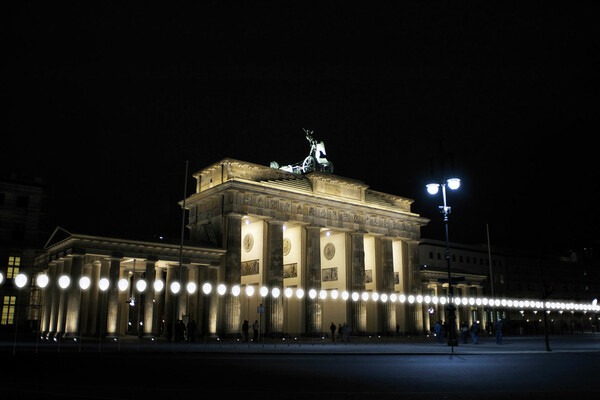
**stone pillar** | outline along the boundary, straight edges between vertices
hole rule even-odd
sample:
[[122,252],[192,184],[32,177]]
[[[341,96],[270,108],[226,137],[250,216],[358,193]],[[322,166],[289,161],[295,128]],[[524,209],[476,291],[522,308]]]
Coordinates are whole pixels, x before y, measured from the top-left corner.
[[45,311],[44,320],[42,330],[45,333],[50,334],[55,332],[56,320],[54,311],[57,309],[58,295],[59,288],[57,282],[57,266],[56,262],[49,263],[48,271],[49,283],[45,290],[44,297],[45,305],[44,303]]
[[[394,279],[393,256],[393,251],[392,240],[389,238],[381,238],[381,253],[382,274],[381,278],[376,281],[381,283],[380,291],[389,295],[394,291]],[[395,302],[388,301],[385,303],[378,303],[379,317],[378,319],[382,321],[382,327],[384,334],[394,334],[396,327],[396,317]]]
[[240,285],[241,281],[241,223],[242,215],[236,214],[228,214],[226,217],[226,231],[225,235],[227,252],[226,255],[226,262],[224,272],[224,283],[227,288],[227,292],[223,297],[223,310],[222,333],[226,336],[237,336],[240,332],[240,298],[232,295],[231,291],[231,287],[235,285]]
[[181,285],[181,289],[178,296],[177,320],[183,319],[183,315],[188,315],[187,306],[188,294],[186,285],[187,285],[189,274],[189,267],[183,264],[180,268],[179,265],[177,268],[179,279]]
[[[365,289],[365,269],[364,246],[364,233],[353,232],[349,234],[350,236],[350,276],[349,285],[350,292],[358,292],[359,296]],[[358,301],[349,301],[349,312],[348,321],[350,325],[351,333],[355,336],[366,332],[366,305],[360,297]]]
[[107,292],[108,301],[107,302],[107,323],[106,332],[107,336],[112,337],[118,336],[119,332],[120,308],[118,282],[120,278],[120,268],[121,270],[120,262],[121,258],[118,256],[110,258],[109,277],[110,285]]
[[174,320],[176,311],[175,309],[177,296],[173,295],[170,289],[171,283],[177,279],[177,275],[178,265],[167,265],[164,292],[165,299],[164,304],[164,323],[165,333],[168,340],[172,341],[175,330],[175,325],[176,321]]
[[71,270],[70,274],[71,278],[71,286],[67,289],[68,295],[66,314],[65,334],[69,337],[75,337],[80,335],[81,325],[80,326],[81,318],[81,301],[82,291],[79,286],[79,279],[81,278],[83,270],[83,257],[80,255],[73,255],[71,261]]
[[[96,321],[96,334],[100,337],[107,335],[108,309],[108,291],[99,291],[98,296],[98,312]],[[106,259],[100,261],[100,266],[99,281],[103,278],[110,279],[110,261]]]
[[88,295],[87,309],[86,328],[83,333],[87,335],[94,335],[97,331],[97,327],[98,315],[100,311],[99,293],[100,293],[98,286],[101,269],[101,263],[97,261],[91,264],[90,279],[91,283],[88,291],[89,297]]
[[148,286],[141,296],[143,330],[144,336],[149,337],[154,336],[155,329],[154,324],[154,284],[156,273],[155,267],[156,263],[156,260],[150,258],[146,260],[145,267],[144,278]]
[[[152,331],[152,335],[157,336],[164,336],[166,332],[166,328],[165,323],[166,323],[165,314],[165,294],[167,290],[166,286],[159,292],[155,290],[153,284],[150,287],[150,293],[153,293],[153,314]],[[160,280],[165,284],[165,271],[161,268],[155,268],[155,280]]]
[[[410,241],[407,245],[408,275],[410,277],[409,286],[409,292],[415,295],[420,294],[421,289],[418,250],[418,242]],[[415,304],[417,306],[409,307],[409,311],[411,327],[410,330],[417,333],[423,332],[422,305]]]
[[[400,283],[400,292],[406,296],[407,296],[411,293],[410,288],[411,277],[409,271],[408,247],[406,241],[401,241],[400,244],[401,254]],[[399,309],[399,317],[397,322],[399,323],[401,332],[406,333],[412,332],[412,320],[411,307],[406,302],[398,305]]]
[[[320,238],[320,228],[315,226],[306,227],[305,257],[306,261],[304,264],[306,269],[302,274],[306,293],[311,289],[315,289],[318,293],[321,288],[321,261]],[[322,312],[322,302],[318,296],[313,300],[308,296],[304,296],[303,300],[305,303],[305,315],[306,335],[310,336],[321,335],[323,331]]]
[[69,276],[71,280],[70,286],[65,289],[59,289],[60,295],[59,294],[58,311],[57,320],[56,335],[63,336],[65,332],[66,320],[66,314],[68,302],[70,288],[77,284],[71,277],[71,259],[63,259],[62,262],[63,265],[61,273],[59,276],[64,275]]
[[[199,268],[196,266],[188,266],[188,275],[187,282],[192,282],[196,284],[196,291],[192,294],[187,293],[187,304],[186,306],[187,314],[189,317],[188,332],[188,336],[190,341],[194,341],[196,337],[191,337],[191,335],[197,335],[198,331],[198,300],[200,295],[201,289],[198,277],[199,277]],[[194,333],[190,328],[193,320],[195,329]]]
[[278,288],[282,293],[275,299],[270,293],[265,299],[265,313],[266,325],[265,334],[272,336],[279,336],[283,334],[283,229],[282,229],[284,221],[272,220],[267,223],[268,227],[267,232],[267,256],[266,273],[265,277],[266,285],[269,289]]

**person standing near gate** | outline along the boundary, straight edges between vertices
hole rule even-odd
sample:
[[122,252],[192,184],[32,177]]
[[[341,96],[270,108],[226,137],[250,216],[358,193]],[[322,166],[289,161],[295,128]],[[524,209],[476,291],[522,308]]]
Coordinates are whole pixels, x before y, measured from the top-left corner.
[[253,334],[253,342],[255,342],[256,343],[258,339],[258,335],[259,327],[258,320],[254,320],[256,321],[252,324]]
[[503,322],[501,318],[498,318],[498,320],[495,324],[496,336],[496,343],[500,345],[502,344],[502,334]]
[[332,322],[330,326],[331,336],[332,337],[332,341],[335,342],[335,335],[336,327],[334,323]]

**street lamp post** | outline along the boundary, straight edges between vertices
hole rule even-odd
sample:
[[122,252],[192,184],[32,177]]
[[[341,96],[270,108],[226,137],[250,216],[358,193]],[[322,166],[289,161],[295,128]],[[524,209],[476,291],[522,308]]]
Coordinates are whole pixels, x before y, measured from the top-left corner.
[[453,299],[453,293],[450,260],[449,232],[448,223],[448,215],[450,214],[451,208],[447,204],[446,186],[447,187],[454,191],[460,187],[460,179],[456,178],[452,178],[441,184],[435,183],[431,183],[426,186],[428,192],[432,195],[437,195],[441,186],[443,201],[443,206],[439,206],[443,216],[446,244],[446,250],[445,257],[447,265],[448,281],[448,319],[450,328],[448,334],[448,345],[453,347],[458,345],[458,341],[456,335],[456,322],[455,307]]

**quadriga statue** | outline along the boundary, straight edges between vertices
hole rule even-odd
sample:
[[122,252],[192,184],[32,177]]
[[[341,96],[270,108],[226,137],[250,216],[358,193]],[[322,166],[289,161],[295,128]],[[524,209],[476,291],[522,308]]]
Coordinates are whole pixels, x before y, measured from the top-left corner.
[[310,142],[310,153],[303,161],[289,165],[281,166],[275,161],[270,162],[270,167],[273,168],[299,174],[305,174],[314,171],[319,171],[333,173],[333,163],[327,160],[325,146],[323,141],[319,142],[312,137],[315,132],[303,129],[306,135],[306,139]]

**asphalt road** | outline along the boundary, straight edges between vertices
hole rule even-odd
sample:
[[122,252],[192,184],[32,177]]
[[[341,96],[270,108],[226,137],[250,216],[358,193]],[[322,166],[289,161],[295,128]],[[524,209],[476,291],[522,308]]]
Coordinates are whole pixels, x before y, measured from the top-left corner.
[[289,399],[499,399],[595,398],[600,394],[600,352],[514,354],[484,354],[455,356],[443,355],[288,354],[150,353],[119,352],[111,353],[53,353],[2,355],[3,364],[12,366],[2,373],[0,380],[2,399],[24,398],[91,399],[268,399],[272,398]]

